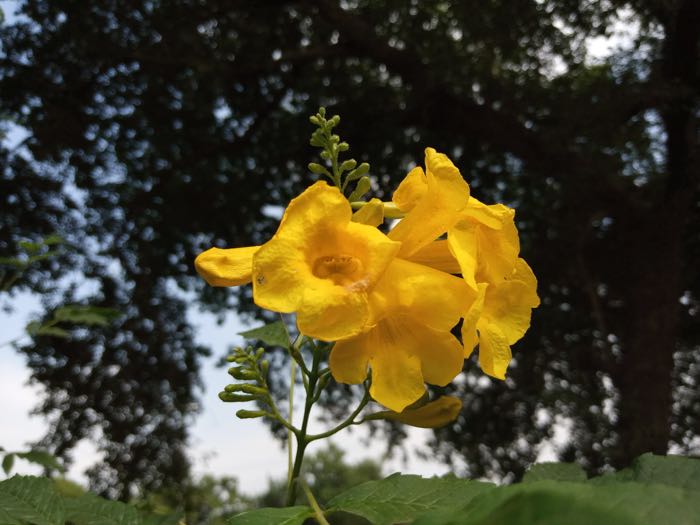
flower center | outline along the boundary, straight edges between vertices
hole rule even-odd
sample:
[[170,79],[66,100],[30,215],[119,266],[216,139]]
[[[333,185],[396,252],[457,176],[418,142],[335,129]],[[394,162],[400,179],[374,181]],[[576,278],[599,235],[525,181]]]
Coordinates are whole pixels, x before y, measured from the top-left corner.
[[358,258],[348,255],[340,254],[320,257],[316,259],[313,265],[313,273],[317,278],[330,279],[336,284],[346,286],[351,285],[362,278],[362,273],[363,267],[362,263]]

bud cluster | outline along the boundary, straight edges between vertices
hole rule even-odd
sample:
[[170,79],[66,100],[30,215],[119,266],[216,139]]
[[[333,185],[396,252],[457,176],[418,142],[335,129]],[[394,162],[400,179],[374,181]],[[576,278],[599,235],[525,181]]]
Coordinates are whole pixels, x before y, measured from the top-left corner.
[[[228,372],[237,382],[227,385],[218,397],[225,402],[246,402],[255,401],[260,404],[271,405],[271,400],[267,380],[269,361],[262,359],[265,349],[248,346],[244,349],[239,347],[234,348],[232,355],[227,357],[227,361],[236,365],[229,368]],[[243,419],[270,416],[271,414],[264,410],[242,410],[236,412],[237,417]]]
[[312,173],[325,176],[344,193],[350,183],[357,180],[356,187],[347,198],[351,202],[357,201],[369,191],[371,186],[369,177],[367,175],[370,167],[368,163],[362,163],[358,165],[356,160],[351,158],[340,162],[339,153],[348,151],[349,147],[348,143],[341,141],[339,136],[331,131],[340,123],[340,117],[336,115],[327,120],[325,108],[321,107],[316,115],[310,117],[310,122],[319,128],[312,133],[310,141],[311,145],[322,149],[320,157],[327,162],[328,168],[318,163],[309,163],[308,168]]

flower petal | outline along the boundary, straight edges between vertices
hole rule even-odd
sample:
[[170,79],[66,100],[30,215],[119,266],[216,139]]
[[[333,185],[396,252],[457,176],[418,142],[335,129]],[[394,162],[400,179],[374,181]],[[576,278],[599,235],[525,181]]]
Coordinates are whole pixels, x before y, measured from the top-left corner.
[[482,316],[491,324],[497,325],[509,344],[513,344],[523,337],[530,325],[532,307],[536,306],[533,299],[533,291],[530,286],[521,281],[505,281],[496,286],[489,286],[486,292]]
[[384,219],[384,205],[380,199],[373,198],[352,215],[352,221],[357,223],[364,224],[369,226],[376,227],[383,223]]
[[462,276],[465,281],[473,290],[477,290],[476,276],[478,265],[477,258],[479,254],[478,235],[478,224],[472,221],[464,219],[458,222],[448,231],[448,245],[450,250],[457,260],[460,267]]
[[440,386],[444,386],[451,382],[462,370],[464,358],[463,347],[450,331],[438,331],[423,325],[416,318],[404,324],[403,329],[406,338],[410,338],[411,343],[410,349],[419,357],[424,381],[428,383]]
[[[402,242],[399,257],[409,257],[423,247],[431,243],[447,231],[459,217],[459,212],[466,207],[469,197],[469,187],[460,174],[458,170],[444,154],[440,154],[431,148],[426,148],[426,183],[427,187],[422,197],[416,201],[411,210],[387,235],[392,239]],[[409,198],[402,200],[411,202]]]
[[479,342],[479,337],[477,331],[477,325],[483,311],[486,290],[489,285],[485,283],[478,284],[479,292],[477,298],[464,316],[461,332],[465,359],[469,357]]
[[392,197],[393,203],[404,213],[409,211],[414,208],[417,203],[423,198],[428,188],[425,173],[421,167],[417,166],[410,171],[399,185]]
[[418,408],[409,407],[400,413],[388,412],[382,414],[384,419],[390,419],[398,421],[411,426],[423,428],[438,428],[444,426],[453,421],[458,417],[463,403],[458,398],[451,396],[443,396]]
[[354,384],[358,384],[363,382],[367,376],[367,372],[370,356],[369,347],[365,340],[366,335],[361,335],[356,337],[336,342],[331,351],[329,359],[329,364],[331,372],[335,380],[340,383]]
[[327,280],[317,279],[314,286],[307,288],[303,293],[303,298],[297,308],[297,323],[300,333],[324,341],[334,341],[358,334],[365,328],[369,320],[369,305],[366,293],[349,291],[345,287],[336,285]]
[[448,273],[453,274],[461,273],[461,269],[457,260],[449,249],[447,240],[437,240],[427,245],[416,252],[409,257],[410,261],[420,264]]
[[487,282],[496,283],[507,277],[513,272],[520,248],[518,232],[512,217],[503,222],[500,229],[492,229],[482,225],[477,229],[478,245],[478,265],[476,278],[478,282]]
[[476,292],[470,289],[461,278],[412,262],[397,258],[389,264],[383,277],[378,283],[370,297],[372,308],[372,316],[375,322],[385,317],[400,314],[407,314],[419,320],[423,324],[437,330],[449,330],[457,324],[460,318],[476,298]]
[[401,328],[404,323],[397,327],[394,323],[384,320],[363,336],[371,354],[370,363],[372,370],[372,384],[370,388],[370,393],[374,399],[388,408],[396,412],[400,412],[421,397],[425,390],[421,368],[421,363],[417,355],[410,352],[411,346],[411,338],[407,337]]
[[210,286],[239,286],[251,282],[252,277],[253,255],[258,251],[259,246],[226,249],[212,248],[198,255],[195,261],[195,268]]
[[479,363],[482,369],[487,375],[503,380],[505,379],[505,373],[512,358],[511,350],[508,341],[506,337],[497,325],[488,322],[482,319],[478,326],[480,338],[479,347]]
[[464,216],[468,217],[473,220],[488,227],[489,228],[499,230],[506,221],[513,221],[515,212],[513,209],[502,204],[486,205],[471,195],[468,204],[464,211]]

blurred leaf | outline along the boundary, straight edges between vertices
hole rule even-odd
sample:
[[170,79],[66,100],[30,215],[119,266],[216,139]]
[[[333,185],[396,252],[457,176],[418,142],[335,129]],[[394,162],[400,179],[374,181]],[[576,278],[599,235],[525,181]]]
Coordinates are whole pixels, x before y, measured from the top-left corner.
[[30,450],[32,451],[18,453],[14,454],[18,457],[39,465],[50,470],[56,470],[62,473],[65,472],[65,468],[59,463],[55,456],[45,451],[39,450]]
[[49,479],[45,478],[26,476],[15,476],[0,483],[0,521],[3,525],[18,523],[30,523],[36,525],[63,525],[65,521],[65,512],[62,500],[55,491],[53,485]]
[[264,508],[242,513],[228,520],[228,525],[301,525],[309,518],[313,516],[313,512],[309,507],[303,506],[293,506],[295,507],[277,508]]
[[75,525],[142,525],[144,521],[135,507],[120,502],[107,500],[91,494],[85,494],[77,498],[69,499],[65,500],[67,519]]
[[31,253],[36,253],[41,250],[43,244],[29,241],[20,241],[18,244],[22,249],[28,253],[33,254]]
[[37,332],[37,335],[51,336],[55,337],[66,338],[70,338],[70,333],[63,329],[57,327],[47,326],[41,326]]
[[254,339],[259,340],[271,346],[278,346],[284,348],[289,348],[289,338],[285,324],[281,321],[277,321],[272,323],[237,334],[249,339]]
[[60,235],[56,234],[52,234],[43,239],[43,244],[48,246],[58,244],[63,244],[65,241]]
[[11,453],[9,453],[3,458],[2,465],[3,470],[7,476],[8,475],[9,475],[13,467],[15,454]]
[[493,490],[496,486],[490,483],[452,478],[423,478],[419,476],[395,474],[383,480],[367,482],[343,493],[329,501],[329,511],[342,511],[361,516],[376,525],[388,525],[399,522],[407,522],[422,514],[450,507],[463,505],[482,493]]
[[68,322],[91,326],[95,325],[100,326],[106,326],[113,320],[117,318],[121,315],[119,311],[111,308],[77,305],[68,305],[57,308],[54,312],[54,319],[63,322]]
[[12,266],[16,268],[21,269],[25,268],[27,264],[27,260],[20,259],[15,257],[0,257],[0,265]]
[[558,463],[553,462],[549,463],[540,463],[532,465],[523,478],[523,482],[525,483],[543,480],[568,481],[586,481],[587,477],[585,471],[578,465],[574,463]]

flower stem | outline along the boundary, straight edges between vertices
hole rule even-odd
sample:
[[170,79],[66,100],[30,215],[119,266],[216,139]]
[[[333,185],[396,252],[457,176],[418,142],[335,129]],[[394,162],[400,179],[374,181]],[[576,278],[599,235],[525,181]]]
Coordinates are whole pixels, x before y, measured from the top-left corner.
[[296,498],[296,483],[301,471],[305,451],[309,441],[307,438],[307,429],[312,406],[314,402],[314,397],[316,385],[319,377],[319,368],[321,356],[321,352],[316,349],[313,353],[313,360],[308,379],[308,389],[301,426],[298,433],[296,434],[297,448],[292,470],[288,480],[286,505],[291,507],[294,503]]

